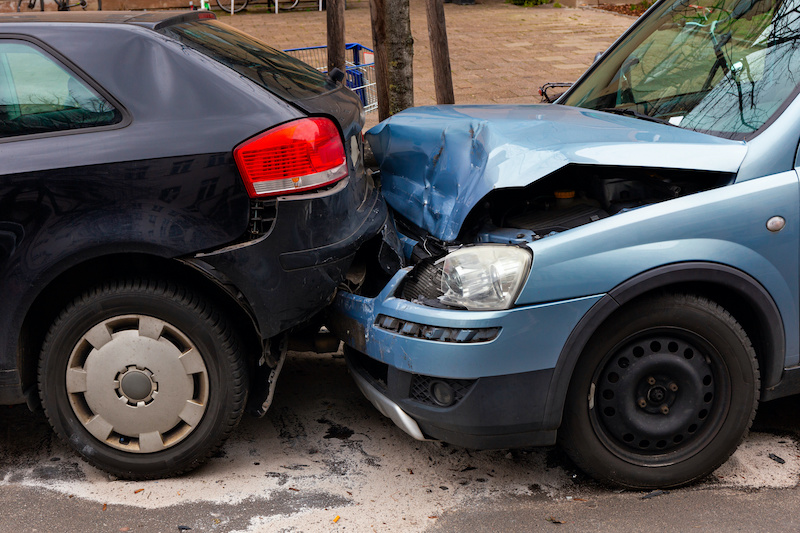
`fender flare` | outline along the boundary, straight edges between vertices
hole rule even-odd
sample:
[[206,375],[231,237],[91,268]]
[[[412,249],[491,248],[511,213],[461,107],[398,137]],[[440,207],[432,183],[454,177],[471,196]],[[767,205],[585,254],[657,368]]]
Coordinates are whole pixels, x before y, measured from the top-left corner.
[[567,393],[573,372],[585,347],[598,328],[616,311],[626,303],[648,292],[679,283],[697,282],[712,283],[733,291],[747,302],[750,307],[755,310],[759,325],[764,334],[763,344],[766,349],[760,356],[760,366],[762,370],[762,392],[779,385],[783,375],[785,358],[785,335],[783,321],[779,311],[771,296],[758,281],[742,271],[723,264],[700,262],[685,262],[658,267],[640,274],[618,285],[597,302],[584,316],[573,330],[563,347],[551,379],[543,420],[543,428],[556,428],[560,426]]

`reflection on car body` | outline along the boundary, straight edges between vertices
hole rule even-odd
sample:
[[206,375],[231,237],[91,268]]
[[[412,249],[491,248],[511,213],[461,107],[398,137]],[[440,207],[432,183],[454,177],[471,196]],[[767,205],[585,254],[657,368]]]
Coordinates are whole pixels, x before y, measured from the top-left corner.
[[796,154],[800,137],[799,2],[774,0],[660,1],[630,29],[553,105],[507,106],[440,106],[407,110],[376,126],[367,136],[380,166],[383,195],[392,209],[400,245],[395,248],[406,265],[381,282],[369,276],[362,290],[338,295],[329,318],[330,327],[349,345],[347,360],[361,389],[383,413],[412,435],[481,448],[560,444],[578,465],[602,481],[638,488],[677,486],[706,476],[731,456],[751,425],[758,402],[799,392],[798,259],[800,228]]

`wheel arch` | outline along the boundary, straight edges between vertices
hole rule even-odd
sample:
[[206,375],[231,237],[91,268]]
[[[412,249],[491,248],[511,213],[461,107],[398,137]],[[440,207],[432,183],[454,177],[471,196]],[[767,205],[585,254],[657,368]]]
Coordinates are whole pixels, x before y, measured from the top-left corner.
[[200,292],[231,319],[230,323],[236,325],[242,344],[246,361],[251,362],[252,357],[258,358],[262,350],[260,336],[255,318],[247,309],[246,302],[197,269],[181,261],[143,253],[122,253],[99,256],[79,263],[53,277],[36,296],[28,308],[22,321],[18,340],[17,361],[23,390],[30,406],[38,405],[37,382],[38,362],[43,343],[51,324],[69,302],[91,287],[110,281],[126,278],[157,278],[182,284]]
[[742,271],[723,264],[700,262],[687,262],[662,266],[640,274],[622,283],[610,291],[587,312],[572,332],[562,350],[552,377],[542,427],[555,428],[560,426],[567,393],[573,372],[586,346],[595,333],[625,305],[637,300],[665,290],[684,292],[706,297],[722,306],[741,324],[753,344],[759,363],[763,395],[765,391],[778,385],[783,375],[785,356],[785,335],[783,321],[774,300],[759,282]]

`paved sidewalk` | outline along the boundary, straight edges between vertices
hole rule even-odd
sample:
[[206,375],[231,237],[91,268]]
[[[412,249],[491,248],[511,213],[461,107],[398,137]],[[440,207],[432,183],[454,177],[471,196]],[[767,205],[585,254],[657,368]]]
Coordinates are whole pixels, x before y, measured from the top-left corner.
[[[538,87],[549,81],[574,81],[591,63],[596,52],[606,49],[636,19],[598,10],[543,7],[525,8],[506,3],[502,0],[478,0],[475,5],[444,4],[456,104],[498,103],[539,103]],[[326,44],[326,13],[317,11],[270,13],[240,13],[232,17],[222,12],[216,12],[220,19],[258,37],[273,46],[283,49]],[[414,76],[416,105],[436,104],[424,0],[411,0],[412,35],[415,41]],[[368,0],[348,0],[346,14],[346,41],[372,46]],[[377,112],[368,114],[368,124],[374,124],[378,117]]]

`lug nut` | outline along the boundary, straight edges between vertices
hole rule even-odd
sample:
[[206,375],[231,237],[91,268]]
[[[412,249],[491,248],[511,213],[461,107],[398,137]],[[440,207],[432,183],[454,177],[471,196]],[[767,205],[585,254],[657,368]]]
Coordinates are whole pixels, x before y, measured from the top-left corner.
[[655,385],[656,381],[656,380],[653,376],[647,378],[647,383],[652,386],[653,385]]
[[638,399],[637,402],[640,408],[645,408],[647,405],[646,399],[642,397]]
[[669,407],[665,404],[663,404],[660,408],[662,414],[667,415],[669,412]]
[[670,391],[675,392],[678,390],[678,387],[676,383],[672,382],[668,385],[668,389],[669,387]]

